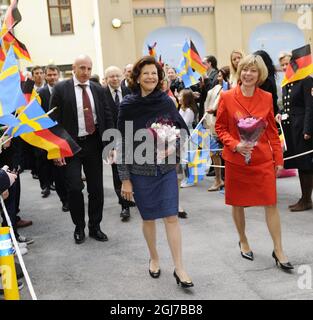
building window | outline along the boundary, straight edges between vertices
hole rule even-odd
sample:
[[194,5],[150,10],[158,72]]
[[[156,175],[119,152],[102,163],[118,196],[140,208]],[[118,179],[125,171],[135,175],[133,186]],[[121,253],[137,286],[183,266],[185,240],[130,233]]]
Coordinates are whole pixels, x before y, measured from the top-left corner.
[[73,29],[73,25],[71,5],[71,0],[47,0],[48,4],[49,17],[50,25],[50,31],[51,35],[70,34],[74,33]]
[[2,25],[4,16],[10,3],[9,0],[0,0],[0,23],[2,27]]

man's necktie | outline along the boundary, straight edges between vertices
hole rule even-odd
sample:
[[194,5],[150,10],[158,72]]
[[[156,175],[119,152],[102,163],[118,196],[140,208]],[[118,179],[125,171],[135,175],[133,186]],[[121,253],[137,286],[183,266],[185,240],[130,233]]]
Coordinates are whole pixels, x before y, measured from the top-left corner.
[[118,89],[116,89],[114,90],[115,94],[115,103],[118,108],[120,105],[120,101],[118,93]]
[[85,123],[86,131],[89,134],[93,134],[95,131],[95,125],[92,110],[91,103],[88,94],[86,90],[87,85],[79,85],[82,89],[83,107]]

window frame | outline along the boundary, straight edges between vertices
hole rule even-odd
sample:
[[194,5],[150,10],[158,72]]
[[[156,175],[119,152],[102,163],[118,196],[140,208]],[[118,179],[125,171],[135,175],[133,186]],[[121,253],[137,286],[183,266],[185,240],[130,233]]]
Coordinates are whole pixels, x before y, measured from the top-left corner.
[[[63,6],[60,4],[60,0],[57,0],[58,4],[59,5],[50,5],[50,0],[47,0],[47,4],[49,20],[50,34],[51,36],[66,35],[70,35],[74,34],[74,27],[73,20],[72,7],[71,0],[67,0],[69,1],[69,5],[67,6]],[[70,13],[71,25],[71,31],[62,32],[62,16],[61,11],[62,7],[64,9],[69,9]],[[61,32],[53,32],[52,26],[52,22],[50,10],[52,9],[54,8],[58,9],[59,15],[59,24]]]

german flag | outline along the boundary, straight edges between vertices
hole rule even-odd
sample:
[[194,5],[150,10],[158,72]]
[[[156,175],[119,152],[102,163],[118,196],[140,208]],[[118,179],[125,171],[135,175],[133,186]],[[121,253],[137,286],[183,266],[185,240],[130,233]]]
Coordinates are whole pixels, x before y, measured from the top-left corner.
[[71,157],[78,153],[81,149],[77,144],[71,137],[63,128],[57,125],[52,128],[30,133],[22,134],[21,137],[24,141],[38,148],[46,150],[48,154],[47,157],[50,160],[54,159]]
[[8,32],[13,29],[13,27],[19,23],[22,19],[22,18],[17,6],[18,4],[18,0],[13,0],[10,5],[5,15],[3,24],[2,29],[0,34],[2,39],[7,32]]
[[201,76],[202,75],[207,71],[207,67],[202,63],[202,60],[193,42],[190,39],[190,64],[191,68],[198,72]]
[[283,87],[287,84],[296,81],[301,80],[307,77],[313,73],[313,66],[310,45],[306,45],[302,47],[292,51],[292,56],[286,71],[285,76],[282,82],[282,87]]
[[6,57],[5,49],[2,46],[2,42],[0,39],[0,72],[1,72],[3,65],[5,61]]
[[21,82],[22,91],[24,95],[26,100],[28,103],[34,98],[37,96],[37,93],[34,87],[35,82],[32,80],[28,78],[26,79],[28,80]]
[[7,52],[11,44],[13,46],[14,52],[18,60],[19,59],[24,59],[31,62],[30,54],[29,53],[25,45],[21,42],[10,32],[8,32],[3,38],[3,42]]

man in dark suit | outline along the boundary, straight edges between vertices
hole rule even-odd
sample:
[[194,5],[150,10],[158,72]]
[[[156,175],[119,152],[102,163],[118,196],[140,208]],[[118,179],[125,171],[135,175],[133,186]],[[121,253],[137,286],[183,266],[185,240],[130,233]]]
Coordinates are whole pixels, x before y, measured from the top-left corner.
[[201,120],[204,114],[204,106],[207,96],[208,91],[212,89],[217,83],[217,77],[218,73],[217,64],[217,60],[214,56],[210,55],[204,58],[202,62],[207,68],[207,70],[206,74],[201,77],[199,83],[195,84],[189,88],[194,92],[195,92],[195,97],[197,98],[196,102],[198,103],[199,113],[198,118],[199,116],[199,120]]
[[103,204],[104,200],[103,189],[102,133],[106,130],[114,127],[110,108],[106,104],[103,87],[90,81],[92,67],[92,63],[91,58],[85,55],[80,55],[75,61],[73,65],[73,78],[69,80],[59,83],[54,87],[50,101],[50,109],[57,107],[57,110],[53,114],[58,122],[72,137],[81,147],[81,151],[73,157],[66,159],[62,158],[54,161],[59,166],[65,166],[65,177],[67,185],[70,212],[73,222],[76,227],[74,233],[75,242],[78,244],[85,242],[85,214],[84,197],[82,192],[84,185],[81,176],[82,165],[84,170],[86,178],[88,195],[89,236],[99,241],[108,241],[107,236],[101,231],[100,226],[102,219]]
[[[65,172],[63,167],[58,167],[54,166],[53,161],[47,159],[47,152],[41,149],[36,149],[35,155],[36,154],[39,179],[42,191],[42,197],[44,198],[48,197],[53,186],[52,183],[55,182],[55,189],[62,203],[62,210],[65,212],[69,211],[68,199],[67,194],[65,183]],[[53,88],[59,81],[60,71],[58,67],[54,65],[48,65],[45,69],[45,73],[46,85],[41,89],[38,92],[41,99],[41,105],[45,112],[49,112],[49,103],[51,95]]]
[[125,66],[124,71],[124,78],[121,82],[120,87],[121,85],[122,90],[128,91],[130,94],[130,90],[128,86],[129,81],[131,73],[132,73],[133,65],[134,64],[129,64]]
[[[117,128],[117,123],[119,108],[119,106],[122,101],[124,96],[131,93],[129,88],[125,86],[121,86],[122,73],[120,69],[114,66],[109,66],[105,71],[104,77],[107,85],[104,89],[107,102],[111,110],[113,117],[115,128]],[[133,202],[125,200],[121,195],[121,189],[122,183],[119,177],[116,164],[112,162],[112,171],[114,187],[116,193],[119,200],[119,204],[121,205],[121,211],[120,216],[123,222],[128,221],[130,217],[130,207],[134,206]]]

